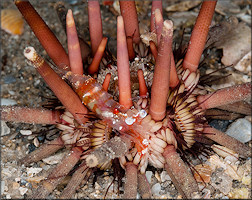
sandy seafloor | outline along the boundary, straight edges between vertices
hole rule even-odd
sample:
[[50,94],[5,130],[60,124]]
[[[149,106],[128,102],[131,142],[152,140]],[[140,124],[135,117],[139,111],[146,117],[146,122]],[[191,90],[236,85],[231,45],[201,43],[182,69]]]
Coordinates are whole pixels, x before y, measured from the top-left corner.
[[[1,198],[8,198],[18,199],[27,197],[34,188],[38,187],[40,181],[45,177],[48,172],[55,164],[47,164],[42,161],[27,166],[19,165],[16,161],[38,147],[34,146],[46,142],[45,135],[41,134],[42,130],[47,133],[47,138],[53,138],[53,132],[47,130],[50,128],[42,125],[20,123],[2,122],[1,153]],[[34,68],[27,63],[23,55],[23,51],[26,46],[33,46],[44,58],[49,59],[46,53],[41,46],[28,25],[25,22],[23,35],[17,36],[11,35],[1,30],[1,101],[2,105],[13,105],[32,107],[38,107],[53,95],[51,91]],[[235,180],[225,173],[223,168],[219,168],[214,171],[211,176],[211,181],[200,195],[211,198],[251,198],[251,185],[250,176],[251,170],[250,159],[245,160],[239,160],[239,164],[235,164],[237,174],[239,169],[245,174],[242,180]],[[150,182],[153,194],[153,198],[181,198],[169,177],[163,169],[156,169],[148,166],[146,174]],[[113,179],[113,171],[107,171],[99,174],[95,180],[95,175],[91,175],[87,183],[79,186],[74,198],[103,198],[106,191]],[[34,6],[48,25],[56,35],[65,48],[67,43],[66,36],[64,31],[53,8],[55,1],[30,1]],[[88,30],[87,3],[82,1],[75,1],[73,0],[66,3],[67,8],[73,9],[74,16],[80,34],[85,40],[89,41]],[[110,12],[107,6],[102,5],[101,9],[103,24],[103,31],[104,35],[109,37],[108,46],[116,56],[116,16]],[[226,16],[217,12],[214,18],[214,24],[231,15],[237,16],[243,13],[251,17],[251,12],[246,11],[251,9],[251,2],[245,1],[233,1],[225,6],[222,11]],[[233,69],[229,69],[228,73],[236,73],[236,78],[230,78],[226,86],[250,81],[251,73],[238,71]],[[140,10],[139,22],[148,26],[150,13],[150,5],[144,3]],[[116,182],[109,188],[106,198],[121,198],[124,190],[121,186],[118,197],[117,184]],[[185,40],[188,40],[193,21],[177,17],[173,19],[179,22],[185,20]],[[234,121],[228,120],[215,120],[210,122],[214,124],[224,131]],[[48,198],[57,198],[66,184],[61,183]],[[1,1],[1,10],[7,8],[15,8],[12,1]],[[185,12],[194,19],[199,8],[198,6]],[[183,25],[179,25],[175,28],[174,37],[177,42]],[[20,133],[20,130],[32,130],[33,136],[25,136]],[[213,49],[209,56],[213,58],[220,55],[219,50]],[[165,20],[173,14],[164,11]],[[172,3],[164,1],[164,9]],[[217,65],[220,66],[220,58],[216,58]],[[216,65],[212,64],[210,68],[214,68]],[[251,122],[251,117],[247,116],[247,118]],[[248,20],[247,25],[251,25]],[[125,178],[121,179],[124,183]]]

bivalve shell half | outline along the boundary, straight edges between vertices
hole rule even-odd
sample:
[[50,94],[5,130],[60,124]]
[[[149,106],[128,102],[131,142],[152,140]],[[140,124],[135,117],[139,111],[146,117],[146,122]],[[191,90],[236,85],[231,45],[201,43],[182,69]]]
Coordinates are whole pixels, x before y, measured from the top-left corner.
[[23,33],[24,27],[24,20],[20,12],[16,9],[4,9],[2,10],[1,11],[1,28],[8,33],[15,35],[20,35]]
[[197,182],[202,182],[204,181],[205,183],[209,183],[211,179],[211,175],[212,171],[210,166],[206,164],[201,164],[197,165],[194,167],[196,171],[194,172],[194,176]]
[[230,155],[238,158],[239,157],[237,153],[230,149],[229,149],[226,147],[219,145],[217,145],[215,144],[210,147],[220,156],[224,158]]

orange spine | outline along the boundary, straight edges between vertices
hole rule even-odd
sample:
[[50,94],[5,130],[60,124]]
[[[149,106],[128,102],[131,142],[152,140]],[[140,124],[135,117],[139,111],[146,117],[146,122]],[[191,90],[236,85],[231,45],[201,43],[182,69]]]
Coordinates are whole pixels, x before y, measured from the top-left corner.
[[133,42],[135,43],[139,43],[140,41],[140,36],[138,22],[138,18],[135,3],[135,1],[120,1],[120,8],[122,17],[123,17],[125,29],[126,34],[127,38],[129,36],[133,37]]
[[214,0],[209,0],[203,2],[193,30],[189,43],[189,44],[185,58],[183,62],[183,68],[186,69],[188,68],[192,72],[196,71],[198,67],[202,53],[204,49],[209,29],[213,16],[217,0],[213,1]]
[[66,52],[56,37],[46,24],[33,7],[28,1],[20,1],[18,0],[14,2],[18,8],[38,39],[43,47],[45,49],[49,56],[53,61],[59,68],[64,68],[66,65],[69,66],[69,61],[68,56]]
[[90,36],[91,41],[92,55],[94,56],[102,39],[103,36],[102,25],[101,15],[99,1],[97,0],[91,0],[93,1],[88,1],[88,17]]

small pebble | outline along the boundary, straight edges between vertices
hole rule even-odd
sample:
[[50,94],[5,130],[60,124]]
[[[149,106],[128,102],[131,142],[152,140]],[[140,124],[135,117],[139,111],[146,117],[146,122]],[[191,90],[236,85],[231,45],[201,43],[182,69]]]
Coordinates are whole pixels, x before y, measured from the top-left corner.
[[8,91],[10,95],[14,95],[15,93],[16,92],[9,90],[11,91]]
[[151,183],[151,178],[153,174],[153,172],[151,171],[146,171],[146,177],[149,183]]
[[37,137],[39,142],[43,142],[45,138],[45,136],[39,136]]
[[6,84],[15,83],[16,81],[15,77],[11,76],[12,75],[7,75],[6,77],[5,75],[4,82]]
[[33,152],[36,148],[34,144],[30,144],[28,147],[29,151],[29,153]]
[[28,191],[28,188],[19,187],[20,194],[23,195]]
[[27,181],[23,179],[21,179],[20,184],[20,186],[26,185],[27,183]]
[[95,183],[95,189],[97,190],[101,189],[101,187],[96,181]]
[[209,122],[209,126],[210,125],[215,128],[223,132],[227,129],[227,125],[228,126],[230,122],[227,120],[213,120]]
[[64,151],[63,153],[59,153],[49,157],[43,159],[41,160],[47,164],[51,165],[59,163],[65,155]]
[[247,188],[235,188],[231,193],[230,191],[229,196],[233,199],[248,199],[249,197],[249,192]]
[[16,182],[13,182],[12,184],[12,188],[15,190],[19,188],[20,184]]
[[37,176],[33,177],[27,178],[27,181],[30,182],[38,183],[42,180],[46,178],[43,176]]
[[156,170],[155,175],[156,179],[160,182],[161,182],[161,179],[159,174]]
[[33,143],[37,148],[38,146],[39,148],[40,144],[37,138],[34,138]]
[[232,123],[228,128],[226,132],[226,134],[244,143],[245,143],[251,140],[251,123],[247,120],[243,118],[241,119],[239,119]]
[[72,5],[73,5],[77,3],[79,1],[77,0],[71,0],[67,2]]
[[10,129],[7,125],[6,122],[1,120],[1,136],[2,136],[10,134]]
[[42,171],[42,168],[37,168],[29,167],[31,168],[27,168],[27,173],[29,177],[32,177],[37,174],[41,171]]
[[15,181],[18,182],[21,180],[18,176],[16,179],[15,177]]
[[20,132],[22,135],[26,135],[27,136],[32,134],[32,131],[30,130],[20,130]]
[[227,195],[230,191],[232,188],[232,181],[233,179],[225,173],[224,174],[223,169],[219,168],[215,173],[214,172],[211,178],[212,184],[211,184],[215,189],[219,189],[223,194]]
[[243,176],[242,181],[243,184],[247,185],[251,185],[251,175],[247,175],[249,176]]
[[151,190],[154,195],[159,195],[160,190],[161,192],[161,187],[160,183],[157,183],[153,185]]
[[35,137],[35,135],[30,135],[26,138],[29,140],[33,140]]
[[244,73],[248,73],[251,72],[251,51],[248,53],[242,58],[241,59],[234,67],[236,69]]
[[4,105],[16,105],[17,103],[15,100],[11,99],[1,98],[1,103],[2,107]]
[[210,198],[211,194],[210,196],[211,192],[209,189],[205,188],[202,190],[203,195],[202,198],[206,199],[210,199]]
[[1,181],[1,196],[3,194],[5,186],[5,181]]
[[161,182],[164,182],[170,180],[172,179],[170,177],[166,171],[163,171],[160,176],[161,178]]

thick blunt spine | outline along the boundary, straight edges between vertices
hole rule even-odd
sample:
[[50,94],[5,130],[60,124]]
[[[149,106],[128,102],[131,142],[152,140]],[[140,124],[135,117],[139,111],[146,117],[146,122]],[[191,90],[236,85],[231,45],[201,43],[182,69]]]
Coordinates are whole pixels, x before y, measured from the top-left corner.
[[204,49],[209,29],[213,16],[214,13],[217,0],[205,0],[207,1],[203,1],[202,5],[193,30],[189,43],[186,55],[185,56],[183,63],[183,67],[184,69],[188,69],[192,72],[194,72],[197,70],[200,60],[202,54]]
[[50,110],[44,109],[32,108],[13,106],[1,106],[0,111],[1,115],[1,119],[5,121],[21,122],[26,123],[46,124],[56,124],[61,122],[60,118],[61,114],[61,112],[56,110]]
[[30,61],[31,61],[34,66],[57,97],[66,108],[74,117],[79,124],[84,124],[87,120],[87,118],[85,118],[85,114],[89,113],[82,103],[77,95],[65,81],[61,79],[61,77],[47,64],[43,58],[38,55],[33,47],[28,47],[24,50],[24,54],[26,58]]
[[169,88],[171,60],[172,47],[173,25],[172,21],[168,20],[166,20],[163,25],[163,29],[158,50],[158,55],[155,67],[152,87],[151,90],[151,96],[150,113],[153,119],[157,121],[162,120],[165,116],[167,101]]
[[23,1],[15,0],[15,4],[31,28],[43,47],[45,49],[49,56],[53,61],[59,68],[63,68],[65,65],[69,66],[69,61],[68,56],[62,45],[60,43],[56,37],[43,20],[30,3],[29,1]]

